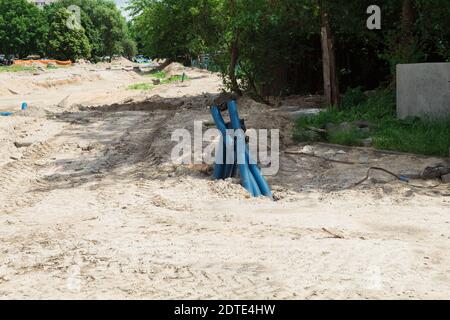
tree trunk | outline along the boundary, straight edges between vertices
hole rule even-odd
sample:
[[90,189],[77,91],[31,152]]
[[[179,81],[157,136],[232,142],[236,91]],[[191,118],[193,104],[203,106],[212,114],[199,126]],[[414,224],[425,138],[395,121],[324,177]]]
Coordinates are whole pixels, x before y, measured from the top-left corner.
[[402,11],[401,25],[402,29],[402,38],[404,39],[406,38],[411,39],[412,35],[413,35],[414,13],[414,7],[413,0],[403,0]]
[[235,73],[239,55],[238,48],[238,40],[239,34],[240,33],[236,32],[235,38],[232,42],[231,47],[231,59],[229,69],[229,76],[231,84],[231,88],[233,92],[237,93],[238,95],[242,95],[242,93],[239,87],[236,76],[236,73]]
[[[236,67],[238,62],[239,54],[238,44],[239,40],[239,31],[235,28],[233,31],[233,39],[231,44],[230,53],[231,58],[228,72],[231,84],[231,90],[237,94],[242,96],[242,93],[239,87],[236,77]],[[235,19],[236,13],[236,5],[235,0],[230,0],[230,9],[231,17]]]
[[339,85],[336,67],[335,55],[335,51],[328,11],[321,3],[320,10],[321,8],[321,34],[322,52],[323,68],[324,88],[324,92],[327,104],[336,107],[334,108],[339,108],[340,99],[339,92]]
[[414,23],[415,10],[414,5],[414,0],[403,0],[402,10],[401,25],[401,37],[399,42],[401,55],[405,63],[412,62],[414,37],[413,29]]

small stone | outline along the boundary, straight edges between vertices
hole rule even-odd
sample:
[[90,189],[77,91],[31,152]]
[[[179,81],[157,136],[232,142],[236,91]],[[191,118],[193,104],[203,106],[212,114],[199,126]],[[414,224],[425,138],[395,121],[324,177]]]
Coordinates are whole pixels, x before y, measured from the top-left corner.
[[33,163],[37,166],[43,166],[47,163],[46,162],[45,160],[38,160]]
[[339,154],[346,154],[346,152],[344,150],[340,150],[335,153]]
[[13,143],[15,144],[14,145],[18,148],[28,147],[32,145],[32,142],[22,141],[23,142],[17,141]]
[[90,151],[94,149],[94,145],[91,144],[87,142],[82,142],[78,143],[78,148],[79,148],[83,151]]
[[359,158],[359,163],[363,164],[367,164],[369,160],[369,159],[368,155],[361,155]]
[[302,152],[302,153],[307,154],[314,155],[315,152],[314,151],[313,147],[308,145],[307,145],[303,147]]

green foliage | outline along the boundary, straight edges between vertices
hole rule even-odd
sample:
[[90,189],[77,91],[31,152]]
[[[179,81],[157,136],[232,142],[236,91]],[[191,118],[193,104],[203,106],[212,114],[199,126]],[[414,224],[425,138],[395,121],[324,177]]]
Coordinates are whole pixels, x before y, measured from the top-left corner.
[[149,74],[149,76],[160,79],[162,79],[166,78],[166,73],[163,71],[159,71],[154,73]]
[[384,122],[382,127],[379,128],[374,138],[374,143],[377,148],[432,155],[447,157],[450,144],[450,120],[435,121],[415,119],[414,121],[402,120]]
[[[401,29],[401,21],[399,19],[391,24],[389,29],[384,34],[384,38],[385,46],[379,56],[383,59],[388,62],[390,69],[390,76],[394,78],[397,64],[406,63],[437,62],[450,61],[450,37],[449,33],[450,27],[450,0],[414,0],[414,21],[411,32],[412,38],[410,43],[402,43],[404,35]],[[385,5],[395,10],[401,12],[401,2],[393,2]]]
[[186,75],[184,75],[184,77],[181,75],[175,75],[168,78],[166,72],[162,71],[157,71],[159,72],[155,72],[148,75],[149,77],[156,78],[161,80],[161,84],[166,84],[175,82],[188,81],[189,79],[190,78]]
[[424,61],[440,61],[444,60],[450,63],[450,0],[416,0],[416,5],[418,14],[415,25],[416,34],[418,39],[418,42],[424,54]]
[[306,128],[300,125],[297,125],[296,129],[294,130],[293,137],[295,141],[302,142],[312,142],[323,141],[324,139],[318,132],[306,129]]
[[[450,0],[414,0],[416,12],[413,30],[413,40],[406,46],[398,46],[404,36],[401,31],[402,1],[387,1],[357,0],[346,1],[288,0],[281,1],[241,0],[131,0],[130,9],[134,17],[132,24],[133,32],[144,53],[153,57],[166,57],[186,62],[200,53],[211,53],[223,76],[226,86],[231,87],[229,76],[232,43],[237,45],[238,59],[235,72],[241,89],[263,96],[318,92],[323,91],[320,33],[320,4],[330,12],[336,51],[336,60],[339,73],[341,92],[352,87],[361,86],[363,90],[373,89],[393,79],[396,63],[448,61],[450,53],[450,18]],[[367,30],[367,7],[376,3],[382,8],[382,30]]]
[[[297,141],[328,141],[334,143],[348,145],[361,145],[361,140],[371,135],[375,148],[439,156],[447,156],[450,145],[450,119],[443,119],[439,121],[423,120],[416,118],[411,118],[403,120],[396,118],[395,99],[393,93],[385,90],[381,90],[368,98],[367,101],[340,111],[333,109],[328,109],[312,117],[302,118],[297,121],[294,137]],[[352,123],[359,120],[369,121],[371,127],[370,132],[362,132],[353,127],[348,130],[340,131],[322,136],[315,135],[309,140],[306,132],[308,127],[324,128],[328,124],[340,124],[344,122]]]
[[91,53],[91,46],[83,28],[78,29],[68,28],[67,23],[71,13],[65,8],[59,5],[47,6],[45,12],[47,19],[49,28],[46,37],[47,48],[46,53],[56,59],[65,60],[70,60],[74,61],[80,58],[89,58]]
[[138,84],[133,84],[128,86],[127,89],[130,90],[150,90],[154,88],[154,85],[153,85],[149,83],[136,83]]
[[122,49],[123,47],[122,54],[125,56],[129,59],[131,60],[133,56],[135,56],[137,53],[137,45],[135,41],[130,37],[127,37],[122,40]]
[[342,98],[341,105],[342,108],[350,108],[355,106],[359,106],[367,100],[367,98],[363,91],[361,86],[354,88],[348,88],[345,94]]
[[190,61],[190,58],[195,56],[217,45],[219,32],[218,25],[219,16],[218,7],[219,0],[167,0],[163,1],[151,0],[144,1],[140,0],[131,0],[130,8],[136,16],[133,23],[133,33],[138,37],[143,47],[143,53],[149,56],[159,58],[168,58],[185,62]]
[[184,78],[180,75],[176,75],[172,76],[167,79],[164,79],[160,82],[163,84],[178,82],[184,81],[188,81],[189,79],[189,77],[185,75]]
[[31,54],[42,54],[44,49],[43,38],[46,32],[46,23],[41,11],[34,5],[25,0],[0,0],[0,53],[9,54],[15,54],[22,57]]
[[12,65],[10,66],[0,66],[0,73],[3,72],[21,72],[26,71],[31,72],[36,70],[36,68],[29,66]]
[[118,54],[133,55],[135,52],[135,46],[134,42],[131,38],[126,21],[113,1],[109,0],[60,0],[57,4],[67,7],[71,5],[78,5],[81,9],[81,23],[91,44],[93,57],[111,56]]
[[356,126],[352,126],[347,130],[346,130],[331,132],[328,134],[327,139],[330,143],[344,145],[355,146],[359,146],[362,144],[362,140],[368,137],[368,134],[360,131],[358,129]]
[[[136,45],[128,29],[126,21],[112,0],[61,0],[50,5],[41,10],[26,0],[0,0],[0,53],[17,55],[24,57],[30,54],[50,55],[59,59],[72,59],[119,55],[133,56],[136,52]],[[81,8],[81,21],[82,29],[74,30],[67,28],[66,22],[69,14],[66,8],[74,4]]]

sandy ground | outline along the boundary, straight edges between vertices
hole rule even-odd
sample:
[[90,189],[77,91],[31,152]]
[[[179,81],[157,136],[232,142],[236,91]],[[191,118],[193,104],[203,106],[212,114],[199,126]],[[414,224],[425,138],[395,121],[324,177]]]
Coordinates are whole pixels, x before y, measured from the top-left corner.
[[[369,166],[381,166],[398,173],[420,172],[425,166],[444,160],[417,156],[385,154],[368,149],[359,150],[318,144],[311,146],[315,154],[341,160],[361,162],[357,165],[341,164],[303,155],[285,154],[286,150],[301,150],[302,146],[294,145],[290,140],[292,125],[280,108],[263,105],[246,98],[239,100],[240,111],[250,128],[280,128],[282,136],[281,168],[277,175],[269,178],[277,201],[250,198],[236,181],[213,181],[208,168],[176,166],[170,162],[171,134],[175,128],[193,129],[193,120],[211,121],[207,107],[211,98],[220,91],[220,77],[203,71],[187,70],[191,81],[160,86],[149,92],[126,90],[127,85],[152,80],[131,71],[87,65],[41,73],[1,74],[0,110],[16,110],[24,100],[29,103],[30,109],[0,120],[0,299],[21,298],[96,298],[279,299],[401,299],[450,299],[450,188],[435,181],[412,181],[422,189],[398,182],[382,173],[373,173],[368,181],[353,189],[343,189],[364,177]],[[304,99],[285,102],[301,107]]]

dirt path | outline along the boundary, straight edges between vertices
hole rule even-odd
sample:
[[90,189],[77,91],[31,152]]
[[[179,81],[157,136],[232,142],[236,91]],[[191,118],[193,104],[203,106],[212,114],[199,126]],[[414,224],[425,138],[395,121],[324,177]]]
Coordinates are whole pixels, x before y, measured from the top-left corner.
[[[228,299],[403,298],[450,298],[450,189],[445,186],[424,189],[407,186],[378,174],[356,190],[338,191],[344,186],[361,178],[371,162],[396,170],[416,170],[439,159],[367,153],[370,162],[351,167],[307,157],[282,155],[280,174],[269,179],[278,200],[250,199],[239,185],[229,181],[214,182],[208,173],[172,165],[169,160],[171,147],[170,137],[173,129],[181,127],[192,129],[193,120],[210,120],[207,108],[208,95],[219,92],[220,80],[212,76],[194,78],[189,85],[175,84],[157,89],[158,97],[152,97],[147,93],[134,97],[132,102],[86,108],[70,106],[62,109],[47,105],[47,112],[14,117],[0,126],[5,135],[14,131],[16,142],[32,142],[16,150],[14,159],[4,156],[0,168],[0,298],[224,298]],[[289,144],[289,124],[279,113],[245,99],[240,102],[243,117],[259,109],[258,116],[248,121],[250,126],[283,127],[284,148],[298,148]],[[341,157],[354,160],[361,156],[361,152],[348,150]],[[331,148],[317,145],[316,152],[329,152]],[[2,151],[11,153],[14,147],[4,145]]]

